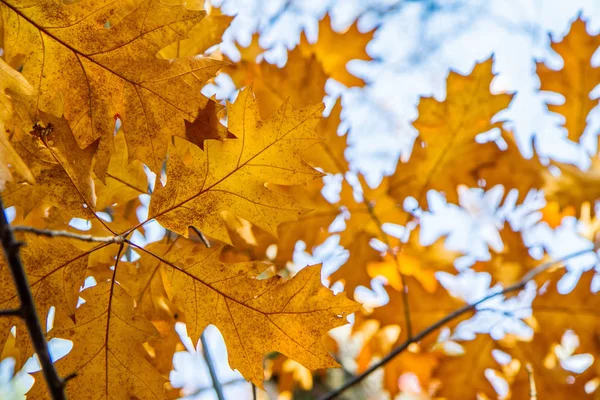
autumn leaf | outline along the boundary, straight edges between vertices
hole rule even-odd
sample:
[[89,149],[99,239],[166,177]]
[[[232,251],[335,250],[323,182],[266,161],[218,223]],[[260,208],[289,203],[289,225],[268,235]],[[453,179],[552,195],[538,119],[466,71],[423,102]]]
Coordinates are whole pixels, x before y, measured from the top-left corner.
[[73,341],[73,350],[56,364],[62,374],[77,373],[77,384],[67,386],[67,395],[72,398],[98,399],[115,398],[129,398],[162,399],[166,380],[143,356],[141,345],[157,334],[156,328],[135,311],[133,301],[115,281],[101,283],[80,293],[86,301],[77,311],[77,324],[66,322],[57,326],[51,331],[51,335]]
[[[444,288],[440,286],[432,293],[426,291],[418,281],[412,277],[406,277],[408,311],[411,318],[411,323],[413,332],[419,332],[464,305],[464,302],[453,296]],[[382,327],[390,325],[398,325],[402,328],[398,341],[406,340],[408,336],[408,329],[405,311],[407,308],[401,291],[396,290],[389,286],[385,289],[389,297],[389,302],[383,306],[377,307],[367,317],[379,321]],[[461,318],[468,318],[468,314],[463,316],[452,321],[449,326],[455,326],[460,322]],[[431,343],[432,339],[428,337],[423,343]]]
[[[529,380],[524,367],[527,362],[532,364],[538,396],[543,397],[553,396],[562,397],[572,396],[586,399],[589,395],[585,387],[586,383],[597,376],[597,360],[581,374],[568,370],[565,363],[566,358],[580,354],[590,354],[595,361],[600,352],[596,333],[600,327],[600,320],[597,313],[599,297],[592,290],[592,281],[595,275],[594,270],[583,273],[576,287],[568,294],[560,294],[557,287],[559,280],[565,276],[565,271],[560,269],[538,279],[542,285],[532,307],[534,320],[530,322],[535,331],[532,339],[526,342],[518,341],[511,347],[507,347],[509,353],[521,361],[522,369],[516,379],[512,389],[516,399],[526,399]],[[569,350],[569,345],[564,346],[563,337],[569,331],[578,336],[576,348]]]
[[501,251],[490,250],[491,254],[491,260],[487,261],[479,261],[472,267],[475,271],[486,272],[490,273],[492,277],[492,284],[498,282],[502,283],[505,287],[513,284],[517,282],[528,272],[542,263],[542,261],[534,259],[531,255],[528,247],[525,243],[521,232],[512,229],[509,223],[505,222],[503,229],[500,230],[500,236],[503,242],[503,247]]
[[13,111],[11,96],[20,96],[25,97],[33,95],[34,91],[33,87],[25,80],[23,76],[9,66],[4,60],[0,59],[0,161],[0,191],[3,191],[7,181],[12,180],[12,177],[9,165],[26,181],[32,185],[35,181],[34,177],[13,147],[7,134],[11,130]]
[[564,64],[563,68],[557,71],[550,68],[541,62],[537,62],[537,73],[540,78],[541,84],[540,90],[560,93],[565,99],[562,104],[548,104],[548,110],[563,116],[565,120],[564,124],[570,140],[577,142],[584,133],[589,113],[598,103],[597,98],[591,99],[590,94],[600,81],[600,68],[592,66],[592,57],[600,45],[600,35],[589,35],[586,30],[586,22],[581,16],[571,24],[569,33],[560,41],[552,41],[551,48],[562,57]]
[[434,273],[441,271],[455,273],[454,261],[460,256],[459,252],[448,250],[445,246],[443,237],[430,245],[426,246],[420,243],[420,229],[411,232],[407,244],[395,240],[393,244],[390,240],[391,247],[385,255],[383,261],[371,262],[367,263],[367,271],[372,278],[379,276],[386,278],[388,284],[398,291],[403,289],[401,274],[415,277],[427,292],[434,293],[439,285]]
[[130,158],[141,160],[155,171],[160,171],[171,135],[184,137],[184,120],[192,120],[196,117],[198,108],[206,104],[207,99],[200,94],[201,87],[220,68],[221,62],[208,59],[180,59],[173,61],[157,59],[155,54],[163,47],[182,38],[203,17],[204,13],[188,11],[180,6],[170,6],[151,0],[140,1],[130,12],[121,13],[121,3],[97,3],[79,2],[67,6],[47,0],[41,0],[24,7],[15,1],[2,3],[0,10],[3,18],[5,59],[10,64],[22,68],[23,76],[40,89],[32,100],[33,107],[23,104],[23,112],[30,114],[33,122],[37,122],[37,108],[46,113],[65,118],[80,148],[85,148],[101,138],[99,158],[95,170],[99,178],[104,178],[110,154],[114,151],[112,140],[115,116],[119,115],[123,121]]
[[299,47],[306,58],[309,54],[314,54],[316,58],[323,66],[324,71],[331,77],[348,87],[365,85],[363,80],[355,76],[348,71],[347,66],[348,62],[354,59],[368,61],[372,60],[366,52],[366,45],[371,41],[374,32],[361,33],[358,28],[357,23],[355,23],[342,32],[337,32],[332,29],[330,15],[326,15],[319,23],[318,30],[319,33],[317,42],[310,43],[305,35],[302,35]]
[[186,131],[185,136],[187,140],[204,150],[204,141],[210,139],[222,140],[228,138],[237,138],[219,121],[219,115],[223,109],[223,107],[214,101],[209,101],[204,107],[198,110],[198,114],[195,120],[191,122],[185,120]]
[[510,94],[490,94],[490,84],[494,76],[492,72],[492,58],[487,61],[477,64],[469,75],[465,76],[450,71],[446,86],[446,99],[441,102],[431,97],[422,98],[418,107],[419,117],[413,124],[419,133],[409,161],[405,163],[400,162],[390,180],[389,194],[402,204],[405,198],[411,196],[422,202],[428,190],[433,189],[444,192],[449,202],[457,203],[458,199],[456,188],[461,184],[471,187],[478,187],[476,172],[480,166],[485,165],[496,157],[501,152],[494,142],[478,143],[475,138],[480,134],[502,126],[500,121],[492,122],[492,118],[503,109],[507,108],[512,98]]
[[327,76],[318,60],[312,55],[304,56],[301,51],[297,48],[289,52],[286,65],[282,68],[264,61],[257,63],[253,48],[249,47],[248,49],[241,48],[242,60],[238,63],[233,63],[224,67],[223,71],[230,76],[239,89],[252,83],[254,91],[258,100],[261,117],[266,118],[274,112],[287,100],[295,108],[302,108],[322,101],[325,94],[325,84]]
[[[568,207],[572,207],[575,215],[579,217],[581,208],[584,203],[594,203],[596,199],[600,198],[600,191],[598,183],[600,182],[600,159],[597,154],[591,160],[591,165],[588,170],[584,171],[574,165],[552,161],[552,164],[560,170],[560,175],[555,176],[548,171],[544,174],[545,179],[544,190],[548,201],[556,203],[559,210],[562,210]],[[592,215],[594,211],[592,207]]]
[[252,278],[260,268],[260,264],[251,263],[223,264],[219,261],[220,247],[208,248],[201,244],[194,244],[182,238],[168,251],[161,251],[160,244],[149,246],[147,250],[159,255],[161,269],[165,269],[174,294],[181,297],[188,329],[193,339],[197,337],[208,324],[213,324],[221,331],[228,347],[230,365],[255,384],[262,386],[263,375],[262,362],[264,354],[270,351],[277,351],[290,357],[310,369],[333,367],[338,365],[319,341],[321,336],[334,327],[345,324],[344,316],[358,309],[357,304],[347,299],[344,294],[334,295],[321,285],[320,266],[308,267],[300,271],[297,276],[286,282],[278,277],[262,280]]
[[[167,171],[168,184],[163,188],[159,181],[150,205],[149,218],[155,218],[165,227],[179,234],[187,235],[188,226],[195,226],[206,234],[222,241],[228,241],[227,231],[220,215],[221,211],[228,210],[276,236],[277,225],[285,221],[294,219],[301,215],[303,208],[291,199],[265,187],[265,183],[288,185],[305,184],[318,177],[319,173],[306,164],[301,157],[302,150],[320,140],[314,129],[322,109],[320,105],[294,110],[286,104],[267,120],[260,120],[255,100],[248,89],[241,92],[237,101],[231,106],[229,113],[229,130],[237,136],[238,140],[214,141],[206,142],[204,152],[179,141],[171,148]],[[189,152],[190,161],[183,160],[184,152]]]
[[116,203],[124,203],[136,198],[140,195],[148,193],[148,180],[142,163],[136,160],[130,162],[126,144],[123,129],[120,129],[114,137],[115,147],[115,152],[111,158],[109,163],[104,182],[100,179],[94,179],[97,197],[96,206],[98,210],[102,210]]

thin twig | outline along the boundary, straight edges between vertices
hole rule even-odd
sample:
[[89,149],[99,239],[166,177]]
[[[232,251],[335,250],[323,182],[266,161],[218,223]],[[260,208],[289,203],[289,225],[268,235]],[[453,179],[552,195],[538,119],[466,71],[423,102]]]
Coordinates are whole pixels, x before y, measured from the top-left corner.
[[204,331],[200,337],[202,346],[203,355],[209,370],[214,390],[215,390],[218,400],[225,400],[223,389],[218,377],[214,362],[210,353],[206,336]]
[[65,400],[66,398],[64,391],[64,381],[59,375],[51,359],[48,346],[45,335],[40,322],[31,290],[21,259],[19,250],[22,243],[16,241],[6,216],[1,198],[0,200],[0,236],[6,260],[11,271],[12,276],[20,301],[20,315],[26,325],[34,348],[37,354],[50,393],[53,400]]
[[257,400],[257,389],[256,385],[252,384],[252,390],[253,400]]
[[0,316],[16,316],[20,317],[21,315],[21,309],[19,308],[17,309],[8,309],[0,310]]
[[525,366],[528,376],[529,383],[530,389],[529,387],[530,400],[537,400],[537,391],[535,382],[534,377],[534,372],[532,367],[530,363],[527,363]]
[[492,293],[473,303],[465,305],[444,317],[395,348],[383,358],[362,373],[356,376],[338,388],[333,390],[319,399],[322,400],[330,400],[335,398],[351,387],[359,383],[376,370],[386,364],[409,347],[413,343],[418,342],[456,318],[474,309],[480,304],[495,297],[519,290],[523,289],[527,283],[540,274],[557,264],[565,261],[593,251],[590,249],[585,249],[568,255],[564,257],[541,265],[531,270],[520,280],[514,284],[509,286],[502,290]]
[[124,238],[121,236],[113,236],[99,237],[91,235],[73,233],[68,231],[60,230],[55,230],[41,229],[35,228],[28,226],[13,226],[12,229],[14,231],[18,231],[31,233],[42,236],[51,237],[64,237],[89,242],[111,243],[115,243],[120,244],[124,242]]

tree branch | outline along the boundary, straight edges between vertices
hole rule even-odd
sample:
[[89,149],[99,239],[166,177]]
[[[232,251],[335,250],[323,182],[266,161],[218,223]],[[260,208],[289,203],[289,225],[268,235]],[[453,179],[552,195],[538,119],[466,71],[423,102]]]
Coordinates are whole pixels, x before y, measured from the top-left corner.
[[89,242],[112,243],[120,244],[124,242],[124,238],[121,236],[113,236],[99,237],[91,235],[74,233],[62,230],[57,230],[39,229],[28,226],[13,226],[12,229],[14,231],[19,231],[31,233],[42,236],[51,237],[63,237]]
[[219,380],[215,366],[212,357],[210,353],[206,336],[204,331],[200,338],[202,346],[203,355],[208,367],[214,389],[216,393],[218,400],[225,400],[223,388]]
[[17,309],[8,309],[0,310],[0,316],[15,316],[20,317],[21,315],[21,309],[19,308]]
[[38,316],[30,287],[20,256],[20,250],[21,243],[16,241],[7,219],[1,197],[0,200],[0,237],[6,260],[10,269],[13,279],[20,301],[20,316],[24,321],[27,327],[34,349],[38,356],[49,391],[53,400],[66,400],[64,389],[65,381],[59,376],[50,356],[47,341]]
[[543,264],[531,270],[520,280],[514,284],[509,286],[504,289],[490,294],[473,303],[465,305],[444,317],[395,348],[383,358],[362,373],[356,376],[338,388],[333,390],[322,397],[318,400],[330,400],[335,398],[351,387],[359,383],[376,370],[386,364],[409,347],[413,343],[418,342],[456,318],[474,309],[480,304],[495,297],[519,290],[523,289],[527,283],[543,272],[557,264],[593,251],[592,249],[586,249],[568,255],[562,258]]

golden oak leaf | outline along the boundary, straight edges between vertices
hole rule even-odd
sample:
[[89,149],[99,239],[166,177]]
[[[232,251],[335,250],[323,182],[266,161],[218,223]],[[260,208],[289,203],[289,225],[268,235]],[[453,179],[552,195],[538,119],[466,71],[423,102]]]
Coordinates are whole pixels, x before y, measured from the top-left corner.
[[[464,305],[464,302],[453,296],[444,288],[441,285],[432,293],[427,292],[419,282],[414,277],[406,277],[405,281],[408,288],[408,308],[411,319],[411,323],[413,332],[419,332],[428,327],[450,313]],[[399,325],[402,330],[398,341],[403,341],[407,339],[407,325],[405,315],[406,308],[404,302],[402,292],[387,286],[387,291],[389,298],[389,302],[383,306],[375,308],[368,318],[378,320],[382,326],[393,325]],[[448,326],[456,326],[461,320],[470,317],[464,314],[460,317],[452,321]],[[424,339],[424,343],[430,343],[432,338]]]
[[[370,188],[362,175],[358,176],[359,185],[353,186],[346,181],[342,182],[342,187],[339,205],[344,206],[350,214],[349,218],[346,222],[346,229],[340,233],[340,244],[345,245],[351,243],[359,232],[366,232],[373,237],[378,239],[385,243],[388,241],[387,236],[382,229],[382,224],[389,223],[403,225],[408,221],[409,216],[397,203],[393,198],[388,195],[390,180],[385,177],[378,187],[374,188]],[[355,194],[362,198],[362,200],[356,200]]]
[[[96,286],[82,291],[81,296],[87,301],[77,309],[77,324],[67,321],[62,324],[55,325],[49,335],[73,341],[73,348],[71,352],[56,363],[58,370],[63,376],[74,372],[78,374],[76,380],[66,387],[67,396],[74,399],[164,399],[164,384],[167,380],[153,368],[150,362],[144,358],[141,344],[158,334],[156,329],[135,310],[133,301],[117,282],[102,282]],[[37,385],[38,391],[42,385]]]
[[340,212],[338,208],[325,200],[321,194],[324,185],[322,180],[314,180],[305,187],[298,186],[269,185],[270,188],[282,194],[290,196],[301,205],[312,210],[295,221],[284,222],[277,227],[278,239],[274,238],[272,235],[240,218],[233,216],[229,213],[223,215],[227,224],[229,233],[233,246],[226,245],[221,256],[223,261],[231,262],[240,261],[264,261],[273,262],[278,270],[285,267],[292,262],[296,244],[300,240],[305,242],[307,252],[325,241],[329,235],[328,228]]
[[264,61],[256,64],[256,55],[252,53],[242,56],[242,61],[224,67],[223,71],[230,75],[238,88],[246,86],[252,83],[259,104],[260,114],[264,119],[277,110],[287,99],[293,108],[302,108],[309,105],[321,102],[325,94],[325,83],[327,78],[320,63],[313,55],[304,56],[298,48],[288,52],[288,59],[286,65],[282,68]]
[[568,205],[562,208],[557,201],[550,201],[540,210],[542,214],[541,220],[547,223],[550,228],[554,229],[561,225],[563,218],[567,216],[575,216],[575,207]]
[[312,372],[297,362],[282,355],[278,355],[274,360],[267,360],[265,371],[266,379],[276,379],[277,386],[279,393],[279,399],[292,398],[294,390],[298,388],[306,391],[312,389],[313,385],[313,377]]
[[358,286],[371,287],[371,277],[367,272],[367,266],[371,263],[376,262],[381,260],[381,254],[370,246],[369,241],[372,237],[364,231],[358,233],[347,247],[349,254],[349,258],[340,268],[330,275],[331,282],[341,281],[344,283],[344,287],[347,292],[353,294]]
[[[418,345],[414,345],[394,358],[389,362],[384,365],[383,387],[393,398],[402,391],[405,395],[411,392],[411,387],[402,387],[409,385],[404,385],[401,379],[405,374],[413,374],[418,380],[420,388],[425,392],[430,392],[429,387],[432,382],[432,376],[435,369],[439,363],[439,359],[444,355],[434,350],[432,351],[424,351],[419,348]],[[391,326],[387,326],[374,332],[365,332],[366,340],[357,358],[358,372],[362,372],[368,368],[373,360],[377,360],[387,355],[392,349],[397,340],[400,331],[397,327]]]
[[318,30],[319,28],[318,40],[314,43],[309,43],[305,35],[301,36],[300,48],[305,57],[311,54],[315,55],[317,60],[323,65],[323,68],[327,75],[348,87],[357,86],[364,86],[363,80],[350,73],[347,69],[348,62],[354,59],[369,61],[372,60],[366,52],[366,46],[372,39],[374,31],[363,33],[360,32],[356,22],[344,31],[339,33],[334,31],[331,26],[331,20],[328,14],[319,23]]
[[213,46],[220,43],[224,32],[229,26],[234,17],[212,12],[202,19],[197,25],[190,29],[187,33],[188,38],[179,41],[171,44],[158,52],[158,57],[166,59],[171,59],[194,56],[203,53]]
[[492,284],[499,282],[506,287],[517,282],[529,271],[543,262],[535,259],[529,254],[529,249],[525,244],[521,232],[513,230],[508,222],[505,222],[503,229],[500,232],[500,236],[503,242],[503,249],[499,251],[491,250],[491,260],[477,262],[472,268],[477,271],[486,272],[490,273],[492,277]]
[[109,163],[104,182],[100,179],[94,179],[97,197],[96,208],[102,210],[117,203],[125,203],[138,197],[139,195],[148,193],[148,179],[142,163],[137,160],[130,160],[129,158],[123,129],[120,129],[114,137],[115,148],[115,152],[111,158]]
[[[545,180],[544,191],[546,199],[550,202],[557,204],[559,210],[563,210],[572,206],[575,216],[579,217],[583,203],[589,203],[593,204],[600,196],[600,157],[597,155],[591,159],[591,166],[587,171],[583,171],[574,165],[566,164],[555,161],[551,161],[553,165],[559,168],[560,172],[560,176],[554,176],[548,170],[545,174]],[[592,206],[592,214],[594,214],[594,210]]]
[[441,379],[441,388],[435,395],[449,400],[458,399],[475,399],[482,395],[488,398],[499,398],[491,384],[484,374],[486,369],[494,369],[498,367],[498,364],[493,357],[492,351],[495,347],[495,342],[487,335],[479,335],[473,340],[459,342],[464,351],[463,355],[444,358],[441,362],[435,373],[435,378]]
[[92,218],[96,200],[92,175],[92,165],[94,153],[96,146],[92,145],[84,149],[79,148],[65,120],[42,112],[40,116],[46,123],[45,127],[37,125],[31,134],[22,134],[12,139],[18,153],[28,166],[36,181],[35,185],[11,182],[3,194],[8,205],[14,205],[23,209],[25,216],[42,201],[61,208],[72,216],[84,218]]
[[222,333],[228,348],[230,365],[241,372],[244,377],[262,387],[263,374],[262,363],[264,354],[271,351],[279,351],[310,369],[333,367],[338,365],[321,344],[321,337],[330,329],[345,324],[344,316],[357,310],[358,305],[341,294],[335,295],[321,284],[320,266],[308,267],[300,271],[296,277],[284,282],[279,276],[261,280],[253,278],[260,269],[260,264],[252,263],[222,264],[219,260],[220,246],[207,249],[204,245],[181,238],[165,253],[164,244],[152,244],[147,249],[156,254],[162,254],[160,268],[165,270],[174,294],[180,297],[185,314],[188,331],[195,340],[208,324],[214,324]]
[[348,163],[345,157],[345,151],[347,147],[347,136],[338,136],[337,129],[340,124],[342,107],[338,99],[332,109],[330,115],[322,120],[317,127],[317,131],[325,140],[307,150],[304,155],[304,159],[313,166],[321,169],[327,173],[343,173],[348,172],[349,168]]
[[[320,140],[314,129],[322,108],[321,104],[294,111],[287,103],[267,120],[260,120],[256,103],[249,89],[243,90],[229,112],[229,130],[238,137],[238,140],[206,141],[205,151],[187,146],[177,139],[171,148],[167,169],[168,184],[164,187],[158,182],[150,204],[149,219],[155,218],[165,227],[179,234],[187,235],[188,226],[195,226],[207,235],[222,241],[228,241],[228,233],[219,212],[226,210],[249,221],[274,235],[279,224],[287,220],[297,219],[303,208],[292,199],[265,187],[266,182],[285,185],[299,185],[307,183],[321,175],[302,160],[301,151]],[[184,151],[188,152],[187,162],[182,158]]]
[[506,150],[498,151],[494,157],[479,167],[476,174],[477,178],[484,179],[486,188],[490,188],[496,185],[503,185],[505,188],[505,197],[511,189],[519,190],[517,202],[523,202],[531,189],[541,189],[544,185],[547,167],[541,164],[535,151],[533,157],[528,159],[523,156],[519,148],[513,133],[502,130],[502,138],[505,142],[507,146]]
[[[556,283],[565,275],[562,269],[539,277],[538,282],[545,282],[532,305],[534,336],[529,342],[517,342],[508,351],[524,365],[529,362],[533,368],[533,376],[539,398],[546,398],[550,397],[558,399],[579,398],[593,398],[592,394],[586,392],[585,385],[589,380],[598,376],[598,358],[600,354],[600,347],[597,334],[600,330],[600,320],[598,312],[600,308],[600,297],[591,290],[595,274],[594,270],[583,273],[576,287],[569,294],[559,294]],[[592,354],[595,363],[580,374],[563,368],[561,358],[577,354]],[[517,376],[512,389],[515,399],[527,399],[529,380],[524,369]],[[568,331],[573,331],[578,337],[578,346],[570,351],[562,345],[562,337]]]
[[237,138],[219,121],[219,115],[223,107],[214,101],[209,101],[204,107],[198,110],[198,115],[193,122],[185,121],[186,129],[186,139],[195,144],[204,150],[204,141],[208,139],[216,139],[220,140],[228,138]]
[[[221,62],[207,59],[180,59],[173,61],[158,59],[155,54],[163,47],[179,39],[201,19],[204,13],[189,11],[180,6],[170,6],[155,0],[143,0],[136,2],[131,9],[121,14],[121,2],[78,2],[66,5],[49,0],[41,0],[24,6],[15,0],[3,3],[0,7],[3,18],[5,59],[11,64],[23,59],[22,70],[25,78],[40,88],[34,102],[41,111],[58,116],[64,115],[79,147],[84,148],[101,139],[95,171],[100,178],[104,177],[113,145],[114,117],[120,115],[125,129],[130,158],[139,159],[155,171],[160,171],[171,135],[184,137],[184,120],[194,120],[198,109],[208,100],[199,92],[203,85],[220,68]],[[29,114],[35,124],[37,111],[25,106],[23,112]],[[110,22],[113,17],[120,20],[115,24]]]
[[367,265],[368,272],[371,277],[384,276],[387,280],[388,284],[397,290],[402,290],[402,281],[401,274],[408,276],[413,276],[423,287],[427,292],[432,293],[436,291],[438,284],[435,273],[439,271],[443,271],[452,273],[457,271],[454,267],[454,261],[461,255],[458,252],[446,249],[443,238],[438,239],[435,243],[427,246],[422,245],[419,240],[420,229],[418,228],[411,233],[407,243],[395,243],[392,247],[385,255],[383,261],[371,262]]
[[418,107],[419,116],[413,125],[419,132],[410,160],[406,163],[399,163],[395,172],[390,179],[390,195],[400,202],[410,196],[422,203],[427,192],[432,189],[444,192],[450,202],[457,203],[458,197],[456,187],[461,184],[471,187],[477,187],[477,169],[495,159],[501,152],[495,143],[491,142],[480,144],[475,139],[477,135],[501,126],[501,122],[491,122],[492,117],[507,107],[513,97],[508,94],[490,94],[490,84],[494,76],[492,72],[492,58],[476,65],[471,73],[466,77],[450,71],[446,85],[446,99],[441,102],[432,97],[422,98]]
[[541,90],[555,92],[561,94],[565,99],[563,104],[549,104],[548,109],[552,112],[562,115],[565,119],[564,126],[568,133],[568,138],[577,142],[585,130],[589,113],[598,103],[598,98],[590,99],[590,93],[600,82],[600,67],[592,67],[592,57],[600,45],[600,35],[589,35],[586,30],[586,22],[580,17],[572,23],[569,33],[560,42],[552,41],[551,46],[562,58],[564,62],[563,68],[558,71],[552,70],[542,63],[538,62],[536,71],[541,81]]
[[0,165],[0,191],[3,191],[6,182],[12,179],[12,177],[9,166],[13,169],[26,181],[31,184],[35,183],[35,179],[25,163],[21,159],[13,147],[7,134],[11,130],[12,126],[13,107],[11,97],[16,96],[27,97],[33,95],[34,89],[20,73],[13,69],[2,59],[0,59]]

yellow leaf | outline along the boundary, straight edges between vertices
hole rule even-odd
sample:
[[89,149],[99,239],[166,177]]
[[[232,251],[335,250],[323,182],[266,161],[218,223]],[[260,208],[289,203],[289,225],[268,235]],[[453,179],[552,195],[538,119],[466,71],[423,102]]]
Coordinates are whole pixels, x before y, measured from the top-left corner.
[[344,31],[339,33],[332,29],[330,15],[326,15],[319,23],[318,40],[314,43],[309,43],[305,35],[302,35],[299,47],[304,55],[314,54],[316,58],[322,65],[327,75],[348,87],[357,86],[364,86],[363,80],[350,73],[347,69],[347,63],[354,59],[369,61],[372,60],[366,52],[366,46],[372,39],[374,31],[366,33],[360,33],[356,22]]
[[[141,344],[158,334],[156,329],[135,310],[133,301],[119,285],[113,281],[100,283],[96,286],[82,291],[81,296],[87,301],[77,310],[77,324],[67,322],[55,326],[50,335],[73,341],[73,350],[55,364],[64,377],[70,373],[77,373],[77,383],[66,386],[66,392],[70,399],[103,399],[107,398],[124,399],[136,398],[143,399],[164,399],[164,385],[166,378],[157,372],[150,362],[144,358]],[[46,389],[41,385],[36,385],[37,390]]]
[[600,45],[600,35],[591,35],[587,33],[585,21],[580,17],[572,23],[569,33],[560,42],[552,41],[551,46],[562,58],[564,62],[563,68],[558,71],[552,70],[542,63],[537,63],[537,72],[541,82],[541,90],[555,92],[564,96],[564,104],[548,104],[548,110],[561,115],[565,118],[564,126],[568,133],[568,138],[577,142],[585,130],[589,113],[598,103],[598,99],[591,99],[590,94],[600,81],[600,67],[592,67],[592,57]]
[[507,107],[513,97],[508,94],[491,94],[489,88],[493,78],[492,69],[492,58],[476,65],[471,73],[466,77],[450,71],[446,86],[446,99],[442,102],[430,97],[421,99],[418,108],[419,118],[412,124],[419,132],[409,163],[399,163],[394,174],[390,179],[390,195],[400,202],[410,196],[415,197],[424,207],[425,194],[431,189],[444,192],[450,202],[457,203],[458,197],[456,187],[461,184],[471,187],[477,187],[477,172],[478,168],[494,160],[501,152],[494,142],[477,143],[475,139],[477,135],[501,126],[501,122],[491,122],[492,117]]
[[12,179],[9,165],[26,181],[31,184],[35,183],[35,179],[25,163],[21,159],[13,147],[6,133],[11,130],[12,126],[13,107],[11,98],[12,96],[25,97],[32,96],[34,92],[33,88],[22,75],[12,68],[2,59],[0,59],[0,165],[0,192],[4,190],[5,183]]
[[264,61],[256,64],[256,55],[250,49],[243,52],[241,61],[224,67],[223,71],[230,75],[238,88],[246,86],[252,83],[258,101],[261,117],[266,118],[274,112],[288,99],[293,108],[300,108],[321,102],[325,94],[325,84],[327,77],[319,61],[312,55],[304,56],[298,48],[288,52],[288,59],[286,65],[281,68]]
[[[263,121],[258,116],[257,107],[250,90],[246,89],[240,93],[238,100],[232,105],[229,114],[229,129],[239,139],[206,142],[204,152],[178,141],[171,148],[167,170],[167,185],[163,188],[159,181],[150,205],[149,219],[155,218],[165,227],[179,234],[187,235],[188,226],[195,226],[205,234],[223,241],[228,241],[227,231],[219,212],[226,210],[253,223],[275,236],[277,227],[283,221],[296,219],[302,212],[302,207],[290,198],[265,187],[266,182],[285,185],[306,184],[321,175],[302,160],[301,153],[305,148],[317,142],[319,138],[314,129],[322,109],[321,105],[313,106],[300,110],[293,110],[287,103],[268,119]],[[191,159],[186,164],[182,157],[184,151],[188,151]]]
[[321,337],[330,329],[345,324],[344,316],[357,310],[358,305],[341,294],[334,295],[321,284],[320,266],[308,267],[300,271],[297,276],[285,283],[279,276],[259,281],[253,277],[260,268],[260,264],[247,263],[223,264],[219,261],[220,246],[207,249],[203,244],[197,244],[181,238],[167,252],[164,244],[151,244],[147,250],[160,255],[160,268],[165,270],[175,295],[180,297],[186,317],[188,331],[194,341],[208,324],[213,324],[221,331],[228,347],[230,367],[237,369],[249,380],[262,387],[263,373],[262,362],[264,354],[271,351],[277,351],[290,357],[311,370],[338,366],[335,360],[330,356],[321,342]]
[[116,203],[122,204],[136,198],[140,195],[148,193],[148,179],[142,163],[136,160],[129,160],[123,129],[120,129],[115,136],[115,152],[111,158],[104,182],[99,179],[94,179],[97,197],[96,205],[98,210],[102,210]]
[[211,13],[211,14],[205,17],[195,26],[187,32],[187,38],[171,44],[158,52],[158,57],[166,59],[171,59],[194,56],[203,53],[211,47],[221,42],[221,38],[233,19],[233,17]]
[[[23,59],[23,76],[40,88],[34,102],[44,112],[65,118],[79,146],[85,148],[100,138],[99,156],[95,168],[98,177],[104,178],[109,157],[113,150],[114,117],[120,116],[125,129],[130,158],[139,159],[155,171],[160,171],[171,135],[184,137],[184,120],[194,120],[198,109],[208,100],[199,93],[203,85],[220,68],[221,62],[208,59],[181,59],[170,61],[156,58],[156,53],[163,47],[179,39],[202,19],[204,12],[187,11],[182,6],[170,6],[154,0],[139,0],[123,13],[120,2],[79,2],[67,5],[49,0],[40,0],[23,7],[17,1],[3,2],[0,7],[4,22],[4,56],[9,64]],[[32,121],[37,122],[36,115],[31,115]],[[30,114],[38,110],[25,110]]]
[[186,139],[204,150],[204,141],[208,139],[213,139],[222,140],[228,138],[235,138],[235,135],[228,131],[227,127],[221,124],[218,116],[224,107],[213,101],[209,101],[204,107],[198,110],[198,115],[193,122],[185,121],[186,129]]

